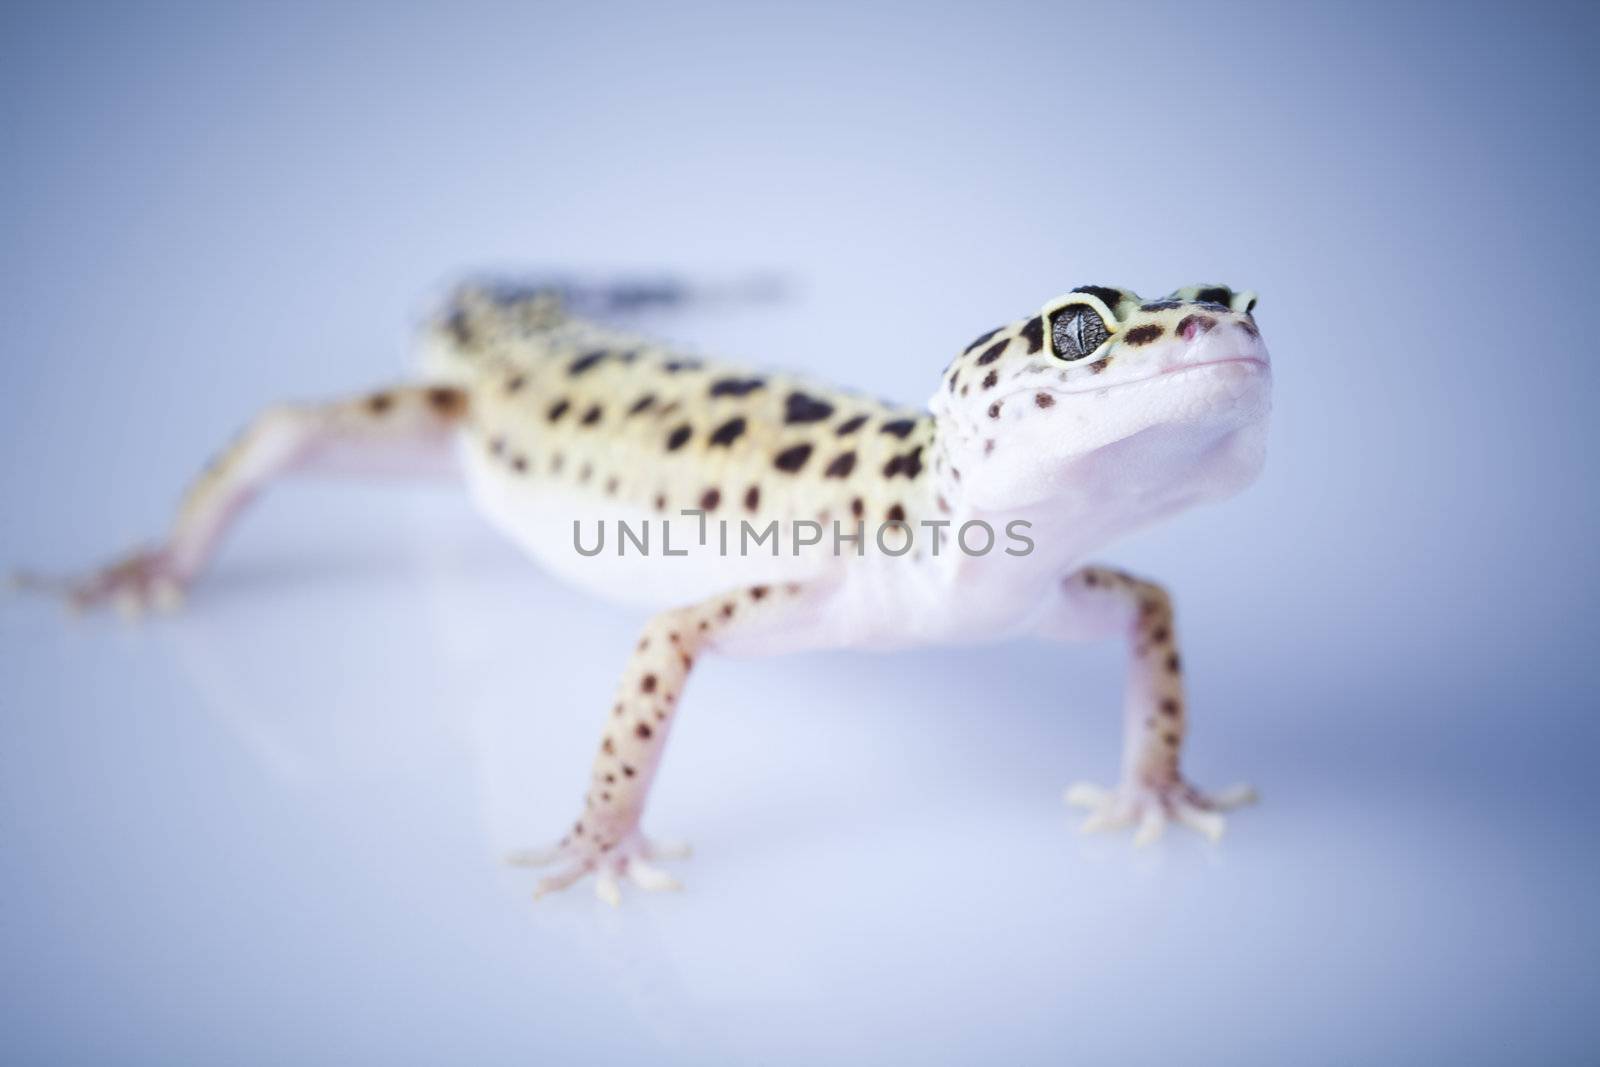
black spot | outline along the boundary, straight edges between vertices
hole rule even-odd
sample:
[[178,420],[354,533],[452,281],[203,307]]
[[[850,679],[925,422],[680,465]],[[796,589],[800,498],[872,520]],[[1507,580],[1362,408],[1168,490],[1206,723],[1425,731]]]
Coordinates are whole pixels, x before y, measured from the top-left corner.
[[753,512],[759,507],[760,499],[760,488],[756,485],[751,485],[747,490],[744,499],[744,504],[747,509]]
[[844,436],[855,432],[861,428],[868,420],[868,415],[857,415],[838,425],[836,432],[838,436]]
[[1195,302],[1217,304],[1226,309],[1232,300],[1232,291],[1225,287],[1208,287],[1197,291],[1194,295]]
[[856,496],[851,503],[851,510],[853,515],[859,519],[864,515],[864,502],[862,498]]
[[1040,351],[1043,343],[1043,321],[1042,316],[1034,316],[1025,323],[1018,334],[1028,342],[1028,354],[1034,354]]
[[666,442],[667,451],[674,451],[683,446],[690,438],[692,431],[688,424],[683,424],[671,431]]
[[883,474],[887,479],[902,474],[908,478],[915,478],[923,469],[921,454],[923,446],[919,445],[906,454],[893,456],[887,463],[883,469]]
[[547,416],[549,421],[553,423],[561,419],[571,406],[566,399],[559,400],[549,408]]
[[656,398],[654,394],[645,394],[638,399],[628,410],[628,415],[635,415],[644,412],[655,404]]
[[903,439],[911,433],[916,424],[914,419],[901,419],[884,423],[880,428],[880,432],[893,435],[898,438]]
[[1055,399],[1049,392],[1040,392],[1035,395],[1035,404],[1040,408],[1047,408],[1052,407],[1055,403]]
[[582,425],[586,426],[590,426],[594,425],[600,421],[602,414],[602,408],[597,404],[590,407],[581,420]]
[[1161,300],[1141,305],[1140,310],[1148,312],[1153,311],[1171,310],[1179,308],[1183,306],[1181,302],[1176,300]]
[[999,327],[985,333],[973,340],[963,351],[963,355],[969,354],[976,349],[987,342],[999,332]]
[[988,414],[990,418],[998,418],[1001,412],[1002,406],[1002,401],[996,401],[991,404],[988,410]]
[[720,379],[712,383],[708,394],[713,397],[726,396],[742,397],[765,386],[765,380],[758,377],[753,378],[730,378]]
[[786,399],[785,422],[789,424],[811,423],[824,420],[833,414],[835,408],[830,404],[799,391],[790,393]]
[[472,333],[469,320],[465,312],[461,310],[455,310],[449,315],[446,321],[446,327],[458,344],[465,346],[470,344],[472,340]]
[[742,417],[735,417],[720,425],[712,434],[709,440],[711,446],[731,446],[746,430],[747,426],[746,419]]
[[893,523],[904,522],[906,515],[905,509],[902,505],[897,503],[889,508],[886,515],[887,521]]
[[703,365],[699,360],[685,359],[683,360],[672,360],[663,364],[662,368],[666,373],[673,374],[688,370],[699,370]]
[[852,451],[847,451],[837,456],[828,466],[825,471],[825,477],[840,478],[848,476],[854,468],[856,461],[856,454]]
[[520,374],[517,374],[508,379],[504,386],[506,394],[512,394],[520,390],[526,383],[526,377]]
[[512,459],[511,465],[516,472],[521,473],[526,473],[528,462],[524,456],[518,455]]
[[647,674],[641,680],[641,691],[648,694],[654,692],[657,686],[658,682],[657,676],[653,674]]
[[959,378],[959,371],[952,373],[948,383],[948,388],[951,393],[955,393]]
[[647,723],[641,722],[635,726],[635,732],[638,737],[643,740],[648,740],[652,735],[652,729]]
[[977,357],[975,364],[982,366],[993,362],[1000,357],[1010,343],[1010,339],[1006,338],[989,347]]
[[1108,287],[1095,285],[1078,286],[1071,292],[1091,295],[1097,297],[1114,313],[1123,296],[1120,290]]
[[433,387],[428,390],[426,395],[429,404],[439,413],[445,415],[455,415],[464,409],[466,404],[466,394],[458,389],[447,387]]
[[715,509],[720,502],[720,491],[714,487],[705,491],[700,499],[701,508],[707,511],[711,511]]
[[987,389],[991,388],[997,383],[998,375],[996,370],[991,369],[982,381],[981,385],[983,389]]
[[782,451],[774,458],[774,464],[777,469],[791,473],[797,472],[805,465],[813,450],[812,443],[800,443]]
[[1154,324],[1147,324],[1127,331],[1123,338],[1125,343],[1132,346],[1141,346],[1152,342],[1160,338],[1164,332],[1161,326]]
[[382,415],[392,407],[394,403],[393,397],[385,393],[379,393],[370,397],[367,402],[367,408],[373,415]]
[[570,364],[568,370],[569,375],[576,377],[591,369],[606,357],[607,353],[603,350],[595,350],[582,355]]

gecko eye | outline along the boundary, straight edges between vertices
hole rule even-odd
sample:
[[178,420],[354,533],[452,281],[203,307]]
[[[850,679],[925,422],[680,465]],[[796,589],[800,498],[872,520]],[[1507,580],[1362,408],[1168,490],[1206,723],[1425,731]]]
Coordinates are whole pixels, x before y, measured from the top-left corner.
[[1049,322],[1053,349],[1056,356],[1065,361],[1081,360],[1098,350],[1108,339],[1110,335],[1103,318],[1094,308],[1086,304],[1073,303],[1049,313]]

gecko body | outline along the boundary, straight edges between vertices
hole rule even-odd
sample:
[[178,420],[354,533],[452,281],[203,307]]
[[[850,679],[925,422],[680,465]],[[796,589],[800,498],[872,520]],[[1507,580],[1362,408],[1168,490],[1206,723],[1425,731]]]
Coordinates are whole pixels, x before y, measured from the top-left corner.
[[1036,636],[1067,641],[1121,635],[1131,647],[1122,780],[1116,787],[1073,786],[1066,799],[1090,808],[1089,828],[1136,824],[1140,841],[1154,838],[1171,818],[1218,837],[1224,810],[1250,798],[1245,787],[1207,795],[1183,779],[1178,760],[1187,719],[1170,599],[1158,585],[1085,561],[1109,541],[1187,507],[1239,491],[1260,471],[1270,399],[1271,365],[1253,316],[1254,294],[1195,285],[1151,302],[1114,287],[1082,286],[966,344],[945,369],[926,409],[895,406],[802,378],[703,359],[580,314],[553,289],[464,285],[423,328],[424,380],[333,403],[269,408],[193,485],[167,542],[63,586],[74,603],[177,604],[244,505],[273,480],[294,473],[460,472],[480,511],[548,570],[599,595],[655,608],[610,702],[583,809],[558,844],[514,857],[516,862],[561,864],[539,891],[561,888],[592,871],[601,897],[616,902],[619,876],[651,889],[675,885],[638,823],[694,661],[708,652],[743,655],[845,647],[887,648]]

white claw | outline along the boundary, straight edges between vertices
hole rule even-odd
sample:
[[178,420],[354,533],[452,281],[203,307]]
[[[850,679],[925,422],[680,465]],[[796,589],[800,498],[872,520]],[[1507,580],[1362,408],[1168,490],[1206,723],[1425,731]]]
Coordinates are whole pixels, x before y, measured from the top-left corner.
[[1080,826],[1080,832],[1086,834],[1115,829],[1126,824],[1127,820],[1108,805],[1092,811]]
[[1141,847],[1151,844],[1160,838],[1165,828],[1166,818],[1164,813],[1159,806],[1153,805],[1146,809],[1134,837],[1134,844]]
[[519,850],[508,854],[505,858],[506,863],[513,866],[535,867],[547,865],[561,856],[562,852],[560,846],[553,846],[548,848]]
[[175,613],[183,607],[184,595],[182,587],[175,580],[168,578],[160,578],[152,586],[152,603],[157,610],[165,614]]
[[581,865],[575,865],[563,871],[541,879],[534,890],[533,897],[536,900],[549,893],[558,891],[566,888],[578,880],[585,873],[585,868]]
[[1212,804],[1218,810],[1224,811],[1255,803],[1260,799],[1255,789],[1246,783],[1238,783],[1221,791],[1212,798]]
[[630,879],[642,889],[653,892],[682,890],[682,886],[672,875],[638,858],[628,860],[626,871]]
[[621,899],[620,889],[612,870],[604,869],[598,873],[595,887],[596,895],[599,899],[614,908],[619,906]]
[[130,622],[138,621],[143,614],[144,606],[142,599],[136,591],[129,589],[118,590],[114,598],[114,606],[121,617]]
[[1218,812],[1204,810],[1185,804],[1177,808],[1177,818],[1183,825],[1204,835],[1212,842],[1217,842],[1222,838],[1226,825],[1226,818]]
[[1079,782],[1070,786],[1065,792],[1063,798],[1064,802],[1071,806],[1093,809],[1099,808],[1109,803],[1112,795],[1103,788],[1088,782]]
[[677,860],[690,858],[693,850],[688,843],[679,841],[665,841],[648,843],[641,850],[643,855],[652,860]]

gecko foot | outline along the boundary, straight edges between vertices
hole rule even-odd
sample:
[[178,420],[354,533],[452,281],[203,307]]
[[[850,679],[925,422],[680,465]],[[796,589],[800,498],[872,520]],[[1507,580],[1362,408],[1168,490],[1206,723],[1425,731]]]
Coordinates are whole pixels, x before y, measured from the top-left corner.
[[72,611],[79,612],[111,603],[125,617],[136,618],[152,607],[165,612],[175,611],[182,605],[186,583],[163,548],[137,551],[99,570],[82,577],[66,578],[47,577],[23,573],[11,576],[11,584],[16,589],[61,597]]
[[1088,783],[1077,783],[1066,790],[1064,798],[1068,804],[1089,809],[1090,813],[1081,828],[1084,833],[1136,825],[1135,844],[1145,845],[1158,840],[1169,820],[1175,820],[1215,841],[1220,839],[1225,829],[1225,819],[1221,812],[1255,802],[1257,795],[1251,786],[1239,784],[1215,794],[1207,794],[1180,779],[1166,785],[1125,784],[1110,790]]
[[652,843],[636,830],[603,847],[590,839],[565,839],[559,844],[548,848],[515,852],[506,857],[511,865],[535,867],[564,861],[566,865],[555,873],[541,879],[535,888],[534,899],[568,887],[590,872],[596,873],[596,896],[614,908],[620,903],[621,895],[618,879],[625,876],[642,889],[649,891],[679,890],[682,886],[671,874],[653,865],[652,861],[688,858],[691,850],[685,843]]

